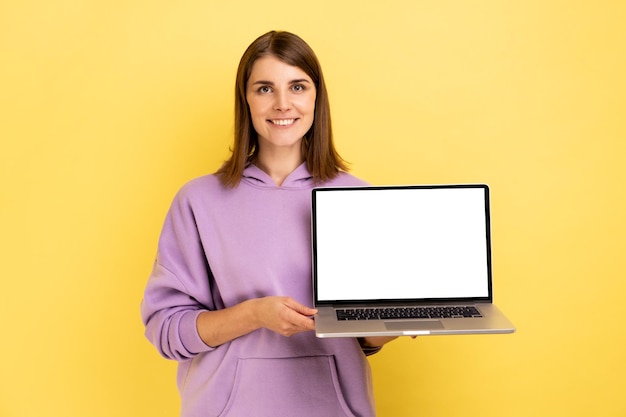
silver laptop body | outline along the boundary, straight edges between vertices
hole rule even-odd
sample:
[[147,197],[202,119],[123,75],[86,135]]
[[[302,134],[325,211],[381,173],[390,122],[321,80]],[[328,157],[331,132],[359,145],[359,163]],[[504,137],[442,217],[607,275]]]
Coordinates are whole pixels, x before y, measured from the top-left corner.
[[314,188],[312,192],[312,247],[314,304],[319,311],[315,318],[317,337],[355,337],[417,335],[513,333],[515,328],[493,303],[491,254],[489,188],[486,184],[453,184],[449,185],[422,185]]

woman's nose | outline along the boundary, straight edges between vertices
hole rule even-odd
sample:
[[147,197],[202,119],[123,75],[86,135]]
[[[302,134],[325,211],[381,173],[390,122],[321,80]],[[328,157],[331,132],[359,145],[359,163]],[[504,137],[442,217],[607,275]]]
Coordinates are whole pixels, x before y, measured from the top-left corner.
[[275,96],[275,98],[274,109],[278,111],[285,111],[290,109],[290,103],[289,98],[287,92],[277,92]]

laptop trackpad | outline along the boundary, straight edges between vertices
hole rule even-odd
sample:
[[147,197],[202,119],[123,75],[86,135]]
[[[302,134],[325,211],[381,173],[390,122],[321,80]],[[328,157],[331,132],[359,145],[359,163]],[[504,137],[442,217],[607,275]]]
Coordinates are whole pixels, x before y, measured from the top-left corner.
[[385,322],[385,325],[388,330],[396,330],[400,331],[405,330],[435,330],[444,328],[440,321],[436,320],[423,320],[419,321],[393,321]]

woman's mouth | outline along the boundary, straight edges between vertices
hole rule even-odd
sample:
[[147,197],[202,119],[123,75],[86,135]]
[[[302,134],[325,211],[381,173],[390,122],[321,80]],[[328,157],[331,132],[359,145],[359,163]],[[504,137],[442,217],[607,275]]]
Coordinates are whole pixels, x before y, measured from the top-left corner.
[[272,124],[280,126],[286,126],[290,125],[294,123],[296,119],[273,119],[269,120]]

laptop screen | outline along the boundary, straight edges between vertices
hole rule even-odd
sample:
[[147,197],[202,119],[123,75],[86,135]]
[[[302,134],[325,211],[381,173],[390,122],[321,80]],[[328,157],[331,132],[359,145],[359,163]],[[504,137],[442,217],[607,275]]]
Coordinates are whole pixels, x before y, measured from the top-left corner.
[[421,299],[426,300],[489,299],[491,286],[489,205],[489,188],[485,185],[464,185],[331,188],[319,188],[313,190],[313,267],[315,297],[320,302]]

